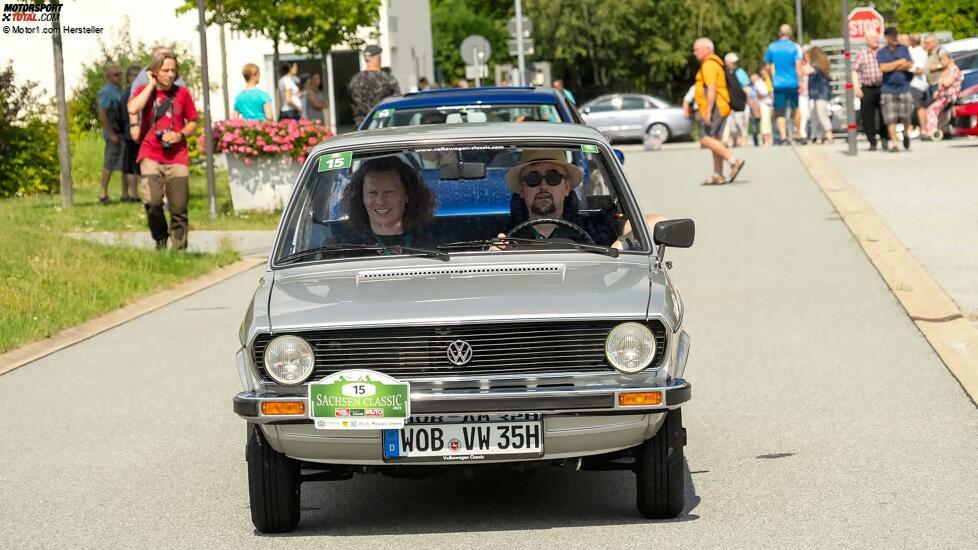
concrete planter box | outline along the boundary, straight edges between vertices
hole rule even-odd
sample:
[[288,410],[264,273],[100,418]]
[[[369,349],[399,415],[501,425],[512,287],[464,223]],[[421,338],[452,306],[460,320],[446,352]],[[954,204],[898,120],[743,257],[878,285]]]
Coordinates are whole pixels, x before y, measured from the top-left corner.
[[301,168],[302,163],[285,156],[251,157],[251,164],[246,164],[243,157],[233,153],[226,154],[233,211],[262,210],[280,210],[289,201]]

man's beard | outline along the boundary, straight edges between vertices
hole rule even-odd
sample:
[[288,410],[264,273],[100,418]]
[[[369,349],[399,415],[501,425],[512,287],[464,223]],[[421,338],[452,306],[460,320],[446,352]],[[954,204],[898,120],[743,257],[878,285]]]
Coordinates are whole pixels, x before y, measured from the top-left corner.
[[556,213],[556,203],[550,198],[536,198],[533,202],[530,207],[531,212],[539,216],[551,216]]

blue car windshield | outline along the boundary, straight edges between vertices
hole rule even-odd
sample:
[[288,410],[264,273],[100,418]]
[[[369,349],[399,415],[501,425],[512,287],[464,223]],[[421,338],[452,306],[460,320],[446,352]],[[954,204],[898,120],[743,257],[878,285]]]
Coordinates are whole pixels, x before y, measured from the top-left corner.
[[399,109],[395,108],[381,108],[374,112],[368,124],[369,129],[405,126],[412,126],[434,124],[453,124],[483,122],[522,122],[529,121],[562,122],[556,104],[509,104],[499,105],[475,104],[467,105]]
[[[417,253],[413,249],[445,249],[452,253],[486,252],[489,246],[458,243],[491,239],[507,234],[520,238],[615,246],[624,250],[649,250],[629,229],[632,211],[622,198],[619,172],[608,169],[614,164],[596,146],[520,147],[507,145],[459,144],[376,153],[336,152],[309,159],[314,168],[298,185],[283,224],[275,261],[333,260],[367,255],[386,256]],[[559,219],[561,224],[535,223],[540,218]],[[526,247],[529,252],[551,250],[550,246]],[[513,228],[530,221],[534,222],[514,234]],[[319,249],[323,253],[302,254]]]

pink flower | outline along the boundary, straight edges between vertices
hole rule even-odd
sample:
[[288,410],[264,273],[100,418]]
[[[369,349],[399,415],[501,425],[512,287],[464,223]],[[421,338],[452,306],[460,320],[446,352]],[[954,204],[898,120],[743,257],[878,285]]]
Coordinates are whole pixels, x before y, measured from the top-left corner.
[[247,165],[249,165],[253,163],[252,159],[247,157],[245,158],[244,159],[244,163]]
[[299,155],[297,158],[298,162],[303,163],[305,162],[306,156],[304,155]]

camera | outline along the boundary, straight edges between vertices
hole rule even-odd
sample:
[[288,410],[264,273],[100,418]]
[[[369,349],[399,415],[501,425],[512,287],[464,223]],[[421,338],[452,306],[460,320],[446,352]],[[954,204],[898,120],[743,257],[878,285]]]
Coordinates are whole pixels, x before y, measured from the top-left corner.
[[163,140],[163,135],[170,130],[155,130],[155,134],[163,149],[167,149],[173,145]]

